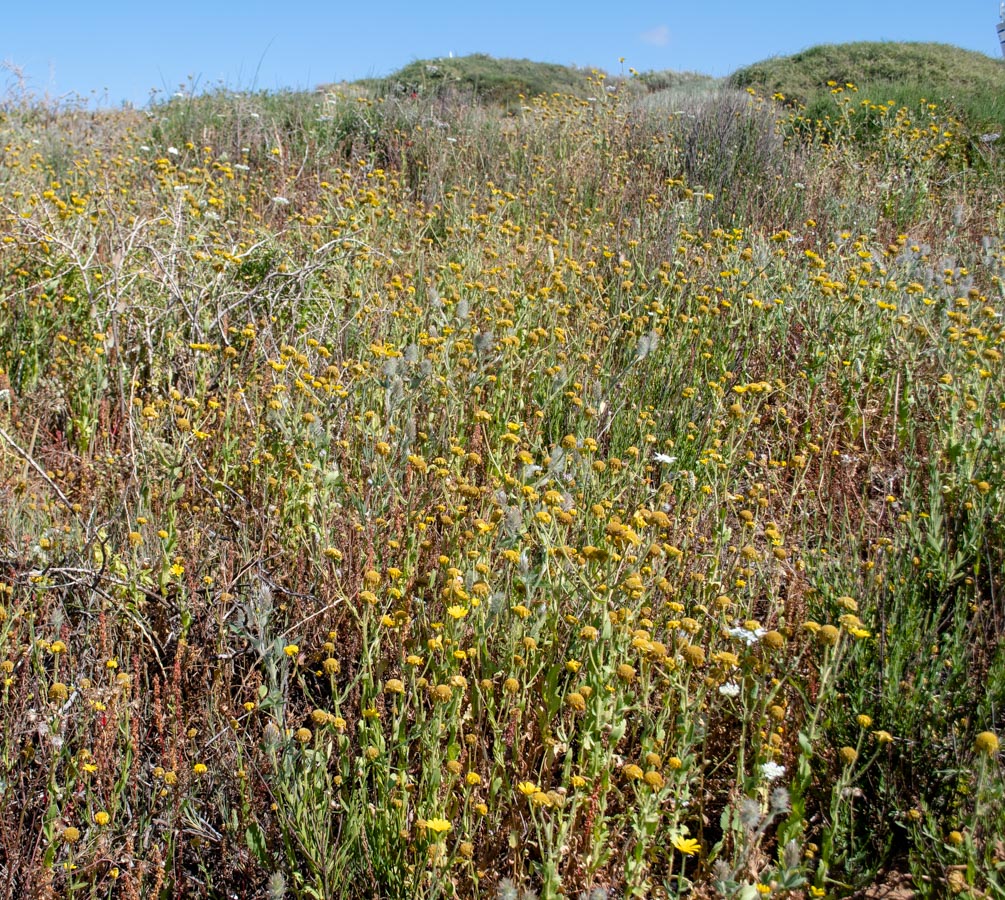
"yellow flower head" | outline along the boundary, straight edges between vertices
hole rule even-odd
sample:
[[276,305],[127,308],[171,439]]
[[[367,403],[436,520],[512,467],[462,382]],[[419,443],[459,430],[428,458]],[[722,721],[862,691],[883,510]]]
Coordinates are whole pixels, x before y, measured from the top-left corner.
[[700,850],[700,845],[698,841],[692,838],[687,838],[680,835],[673,838],[673,846],[683,854],[689,856],[697,854]]
[[435,834],[445,834],[451,830],[452,826],[448,820],[441,818],[434,818],[425,820],[425,828]]
[[994,732],[988,731],[984,731],[977,735],[975,742],[975,747],[978,753],[988,756],[993,756],[998,752],[1000,744],[998,737]]
[[827,646],[834,646],[838,642],[840,631],[833,625],[828,624],[821,627],[817,633],[817,636],[820,643]]

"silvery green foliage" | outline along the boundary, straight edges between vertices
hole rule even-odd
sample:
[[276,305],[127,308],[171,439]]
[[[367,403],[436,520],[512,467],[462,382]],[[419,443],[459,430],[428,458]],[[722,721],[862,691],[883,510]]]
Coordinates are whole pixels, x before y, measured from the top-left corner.
[[497,888],[497,900],[520,900],[520,895],[514,880],[507,878],[503,878],[500,882]]
[[490,353],[494,347],[495,343],[494,333],[490,330],[486,331],[481,331],[475,336],[474,341],[475,350],[479,357],[483,357]]
[[762,820],[761,809],[760,804],[755,800],[751,798],[744,798],[740,806],[740,812],[739,816],[741,824],[750,831],[757,829]]
[[790,807],[790,798],[788,790],[783,787],[777,787],[771,792],[770,804],[770,808],[773,813],[781,814],[789,812]]
[[650,331],[639,338],[636,348],[635,355],[637,361],[642,361],[652,352],[656,349],[659,341],[659,335],[654,331]]
[[528,888],[521,890],[513,880],[509,878],[503,878],[497,887],[496,896],[497,900],[538,900],[538,893],[532,888]]
[[284,900],[286,893],[286,884],[285,879],[282,873],[277,871],[270,875],[267,884],[267,894],[268,900]]
[[[755,900],[759,895],[756,885],[772,883],[777,891],[794,891],[807,883],[807,878],[801,846],[792,839],[780,850],[777,863],[764,867],[754,881],[750,879],[750,863],[773,823],[790,810],[790,798],[788,790],[783,787],[776,787],[771,791],[766,811],[763,807],[763,802],[751,797],[742,798],[737,808],[724,810],[722,821],[724,833],[732,836],[732,859],[717,858],[712,867],[713,882],[716,889],[722,896],[731,900]],[[719,847],[728,846],[725,839]]]

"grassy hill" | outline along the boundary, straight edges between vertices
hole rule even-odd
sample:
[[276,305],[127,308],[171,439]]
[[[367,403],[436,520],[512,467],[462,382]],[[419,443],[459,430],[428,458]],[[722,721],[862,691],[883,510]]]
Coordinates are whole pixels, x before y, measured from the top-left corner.
[[361,79],[354,85],[382,96],[417,94],[421,96],[437,96],[449,93],[466,95],[485,103],[511,105],[523,98],[557,95],[584,97],[596,94],[598,86],[594,78],[598,75],[637,96],[671,91],[688,94],[710,90],[720,83],[720,79],[698,72],[666,70],[643,72],[631,79],[609,76],[602,70],[521,59],[496,58],[480,53],[465,56],[416,60],[385,77]]
[[384,94],[417,92],[424,95],[457,92],[472,95],[481,100],[503,103],[516,102],[520,96],[529,97],[559,93],[583,97],[596,91],[588,82],[594,70],[524,59],[494,58],[481,53],[458,57],[416,60],[384,78],[364,80],[363,84]]
[[806,106],[812,113],[824,113],[833,105],[832,88],[850,83],[857,87],[862,98],[880,102],[893,101],[896,106],[914,106],[923,98],[946,106],[975,126],[1005,123],[1005,66],[1003,62],[980,53],[948,45],[932,43],[856,42],[833,45],[820,45],[792,55],[764,60],[736,71],[728,80],[731,85],[740,88],[752,87],[762,93],[782,93],[787,100]]

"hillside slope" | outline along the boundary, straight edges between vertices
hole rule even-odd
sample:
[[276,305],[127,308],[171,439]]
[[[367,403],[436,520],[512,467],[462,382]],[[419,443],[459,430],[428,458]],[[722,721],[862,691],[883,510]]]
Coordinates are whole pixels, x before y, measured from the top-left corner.
[[789,56],[771,58],[740,69],[728,78],[730,85],[741,88],[753,88],[763,94],[783,94],[786,100],[812,108],[825,105],[833,88],[854,84],[862,96],[877,102],[892,100],[898,105],[914,105],[923,98],[949,107],[975,124],[1005,121],[1005,63],[980,53],[938,43],[856,42],[814,47]]
[[593,70],[558,64],[519,59],[494,58],[480,53],[466,56],[416,60],[386,77],[366,80],[363,84],[382,93],[414,92],[425,95],[458,92],[472,95],[481,100],[503,103],[515,102],[521,95],[528,97],[557,93],[584,96],[595,91],[589,82]]

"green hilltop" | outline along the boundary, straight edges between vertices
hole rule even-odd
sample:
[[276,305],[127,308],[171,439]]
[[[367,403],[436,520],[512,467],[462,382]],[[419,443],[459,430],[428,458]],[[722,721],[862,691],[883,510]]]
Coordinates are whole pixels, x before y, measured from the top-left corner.
[[383,95],[417,93],[425,96],[459,92],[484,101],[506,104],[516,102],[522,96],[529,97],[555,93],[584,97],[596,91],[596,86],[590,84],[591,75],[598,70],[522,59],[495,58],[485,54],[478,53],[465,56],[415,60],[386,77],[366,79],[358,83]]
[[813,47],[789,56],[773,57],[736,70],[726,82],[736,88],[752,88],[760,93],[784,95],[786,100],[804,106],[812,113],[825,113],[834,104],[831,88],[854,84],[862,98],[878,103],[891,101],[898,106],[914,106],[923,99],[946,106],[972,124],[992,124],[1005,122],[1005,63],[981,53],[939,43],[883,42],[854,42]]
[[382,96],[417,94],[421,96],[464,95],[485,103],[509,106],[523,98],[557,94],[584,98],[598,93],[598,77],[609,85],[628,90],[637,95],[672,89],[692,89],[716,85],[717,79],[700,73],[665,70],[636,73],[630,78],[620,75],[610,75],[597,67],[581,67],[522,59],[497,58],[481,53],[464,56],[415,60],[387,76],[358,80],[355,85]]
[[720,85],[770,95],[781,94],[787,102],[805,108],[808,116],[823,119],[837,110],[832,88],[853,84],[862,100],[914,108],[924,100],[941,105],[975,127],[1005,125],[1005,63],[981,53],[944,44],[909,42],[853,42],[816,46],[788,56],[772,57],[741,68],[722,81],[699,73],[666,71],[634,73],[632,78],[606,74],[600,69],[521,59],[495,58],[483,53],[416,60],[385,76],[358,80],[353,86],[380,96],[407,96],[440,97],[450,94],[464,96],[478,102],[510,107],[529,97],[557,94],[586,97],[597,93],[597,75],[634,95],[654,94],[667,90],[708,90]]

